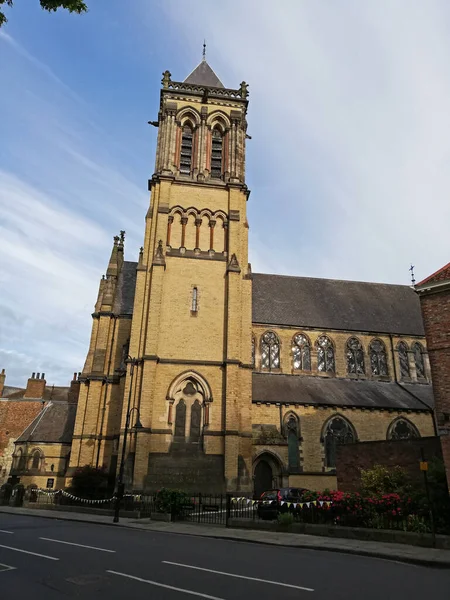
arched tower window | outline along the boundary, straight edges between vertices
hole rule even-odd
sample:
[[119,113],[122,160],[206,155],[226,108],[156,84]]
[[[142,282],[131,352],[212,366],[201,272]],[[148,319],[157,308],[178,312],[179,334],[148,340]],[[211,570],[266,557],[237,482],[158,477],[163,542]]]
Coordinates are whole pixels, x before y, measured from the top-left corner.
[[350,374],[365,374],[364,353],[362,346],[360,342],[357,338],[353,337],[347,341],[346,349],[347,371]]
[[273,332],[265,332],[261,339],[261,367],[268,370],[277,369],[280,367],[280,348],[279,341],[277,335]]
[[325,466],[329,468],[336,468],[336,452],[337,446],[341,444],[354,443],[356,440],[356,434],[353,428],[349,422],[340,416],[335,416],[330,419],[327,425],[323,436],[325,449]]
[[193,145],[193,128],[190,122],[186,122],[183,127],[182,132],[181,144],[180,157],[180,173],[183,174],[190,175],[192,167]]
[[335,358],[333,345],[330,339],[325,335],[321,335],[318,339],[316,343],[317,348],[318,366],[318,370],[322,372],[335,372]]
[[223,146],[223,138],[221,130],[217,127],[215,127],[212,132],[211,164],[211,178],[222,178]]
[[423,355],[423,348],[420,343],[416,342],[412,347],[414,355],[414,359],[416,368],[417,376],[419,378],[425,378],[425,371]]
[[383,342],[378,339],[374,339],[371,343],[369,347],[369,351],[372,375],[378,376],[388,376],[388,371],[387,356],[385,346]]
[[307,371],[311,371],[311,359],[310,344],[308,338],[303,334],[298,334],[294,336],[292,345],[293,363],[293,368],[297,370]]
[[400,368],[401,377],[410,378],[410,371],[408,353],[408,348],[405,342],[400,342],[397,346],[398,356],[399,356]]
[[415,439],[420,437],[418,429],[407,419],[403,418],[399,418],[394,420],[389,427],[387,437],[388,440],[400,440]]

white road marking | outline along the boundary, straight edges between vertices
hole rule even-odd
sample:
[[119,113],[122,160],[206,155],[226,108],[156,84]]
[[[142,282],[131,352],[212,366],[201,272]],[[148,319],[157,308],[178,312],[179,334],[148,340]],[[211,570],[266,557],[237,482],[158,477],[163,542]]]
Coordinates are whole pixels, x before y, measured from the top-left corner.
[[171,590],[204,598],[211,600],[222,600],[224,599],[194,591],[176,587],[149,580],[126,574],[110,570],[106,572],[116,575],[124,577],[141,582],[149,584]]
[[25,550],[19,548],[11,547],[3,545],[0,545],[0,548],[4,548],[10,550],[31,555],[36,556],[47,559],[56,561],[60,560],[57,558],[37,553]]
[[100,548],[87,545],[86,545],[75,543],[59,540],[43,537],[38,538],[45,541],[47,541],[52,542],[69,545],[100,551],[106,552],[109,553],[114,553],[117,551],[113,550]]
[[0,563],[0,572],[4,572],[12,570],[16,570],[16,567],[14,567],[4,564]]
[[14,534],[14,532],[5,530],[0,530],[0,533],[9,534]]
[[162,563],[171,565],[203,571],[217,574],[231,577],[271,584],[290,588],[299,589],[299,590],[313,592],[314,589],[285,583],[279,582],[253,577],[230,573],[189,565],[167,561],[162,561]]

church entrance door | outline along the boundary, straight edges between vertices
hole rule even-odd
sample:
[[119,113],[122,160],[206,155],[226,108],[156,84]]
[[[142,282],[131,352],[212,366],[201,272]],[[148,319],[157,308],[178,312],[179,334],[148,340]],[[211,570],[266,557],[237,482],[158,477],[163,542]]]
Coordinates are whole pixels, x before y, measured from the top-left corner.
[[270,490],[273,486],[273,476],[272,469],[269,463],[265,460],[261,460],[256,466],[254,473],[254,490],[256,498],[259,498],[264,491]]

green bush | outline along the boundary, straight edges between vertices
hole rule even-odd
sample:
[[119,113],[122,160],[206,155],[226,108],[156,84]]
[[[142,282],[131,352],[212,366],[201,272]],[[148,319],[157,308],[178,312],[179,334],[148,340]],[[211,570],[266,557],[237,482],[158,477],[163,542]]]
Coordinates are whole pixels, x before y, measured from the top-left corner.
[[85,465],[75,471],[69,490],[75,496],[81,498],[96,499],[100,499],[104,498],[108,487],[108,474],[105,468],[96,468],[89,465]]
[[190,498],[185,492],[178,490],[171,490],[163,488],[156,493],[155,503],[157,512],[172,514],[172,516],[178,516],[182,511],[184,506],[190,502]]
[[292,513],[288,512],[284,513],[282,513],[278,514],[277,521],[278,521],[278,525],[285,527],[287,527],[293,524],[294,522],[294,517]]
[[364,496],[391,494],[394,493],[402,495],[409,494],[411,486],[409,479],[406,473],[401,467],[397,466],[391,468],[381,465],[374,465],[372,469],[361,470],[361,478],[362,492]]

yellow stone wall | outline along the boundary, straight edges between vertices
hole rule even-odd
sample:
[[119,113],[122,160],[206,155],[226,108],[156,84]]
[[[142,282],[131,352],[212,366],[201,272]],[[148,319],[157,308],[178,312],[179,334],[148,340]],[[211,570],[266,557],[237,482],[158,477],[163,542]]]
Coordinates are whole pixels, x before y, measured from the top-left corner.
[[[20,483],[26,487],[32,484],[44,489],[46,488],[48,479],[54,478],[54,489],[62,489],[65,485],[65,478],[64,474],[67,467],[67,461],[70,450],[70,444],[44,443],[25,443],[23,444],[16,444],[15,454],[21,449],[24,455],[28,457],[26,465],[26,469],[20,476]],[[32,455],[38,449],[43,455],[39,470],[32,469]],[[54,467],[52,472],[51,466]]]

